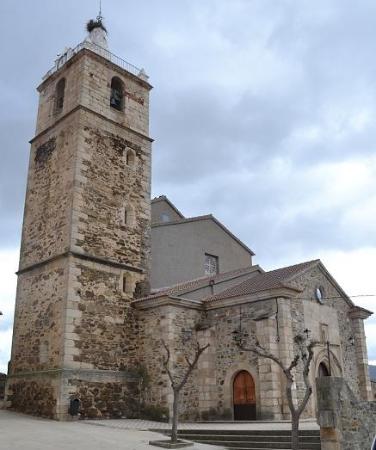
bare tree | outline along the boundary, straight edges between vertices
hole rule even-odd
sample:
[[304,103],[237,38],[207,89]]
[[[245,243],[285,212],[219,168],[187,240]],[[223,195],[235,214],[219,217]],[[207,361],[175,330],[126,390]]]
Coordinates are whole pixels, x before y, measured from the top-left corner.
[[[239,348],[243,351],[251,352],[260,357],[272,360],[280,367],[286,378],[286,394],[289,408],[291,413],[292,427],[291,446],[292,450],[299,450],[299,423],[300,417],[306,407],[312,392],[312,387],[309,378],[310,367],[314,354],[314,348],[319,343],[315,341],[309,341],[303,334],[299,334],[294,337],[294,341],[296,344],[296,353],[289,366],[285,366],[281,360],[262,346],[257,339],[254,333],[251,336],[250,342],[246,342],[248,334],[237,331],[235,337],[235,341]],[[293,387],[295,380],[295,375],[296,369],[300,362],[303,367],[303,376],[305,387],[305,391],[303,399],[295,405],[293,398]]]
[[194,357],[192,361],[190,359],[187,355],[184,355],[184,358],[187,364],[186,370],[181,377],[175,376],[172,373],[169,366],[171,355],[169,347],[166,344],[162,339],[162,344],[166,351],[166,356],[163,360],[163,365],[167,373],[170,380],[171,386],[173,390],[173,411],[172,424],[171,443],[176,443],[178,439],[177,433],[179,410],[179,396],[180,392],[188,380],[189,377],[197,365],[199,359],[202,354],[210,345],[210,344],[201,347],[198,341],[196,344],[196,349],[195,347]]

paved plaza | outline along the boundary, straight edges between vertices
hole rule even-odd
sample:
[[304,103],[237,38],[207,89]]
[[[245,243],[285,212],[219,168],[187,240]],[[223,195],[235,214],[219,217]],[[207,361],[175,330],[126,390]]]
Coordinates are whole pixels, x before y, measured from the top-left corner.
[[[0,450],[70,450],[74,449],[87,450],[147,450],[158,449],[147,444],[151,440],[161,439],[161,434],[147,431],[148,422],[136,421],[125,421],[133,423],[122,426],[117,426],[109,421],[93,421],[59,422],[44,419],[40,419],[16,413],[0,410]],[[196,444],[191,448],[197,450],[214,450],[218,447]]]
[[[148,444],[149,440],[161,439],[161,434],[149,430],[169,429],[169,425],[150,421],[120,419],[122,420],[105,420],[89,421],[59,422],[27,416],[18,413],[0,410],[0,450],[69,450],[76,448],[83,450],[131,450],[156,449]],[[218,423],[189,423],[180,425],[180,429],[247,429],[251,430],[260,429],[290,429],[290,422]],[[215,450],[220,448],[218,447],[196,444],[190,449],[197,450]],[[317,425],[311,421],[303,421],[300,429],[318,429]]]

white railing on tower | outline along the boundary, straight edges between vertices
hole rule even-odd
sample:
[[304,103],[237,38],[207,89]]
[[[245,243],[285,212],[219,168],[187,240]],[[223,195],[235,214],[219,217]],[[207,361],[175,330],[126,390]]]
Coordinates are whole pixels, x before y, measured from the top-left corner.
[[70,59],[76,54],[83,49],[88,49],[99,55],[103,57],[109,61],[119,66],[142,80],[147,81],[149,77],[147,75],[144,69],[141,69],[135,66],[121,58],[112,53],[108,50],[101,47],[96,44],[86,40],[76,46],[74,49],[70,48],[65,51],[55,62],[55,64],[46,74],[42,79],[45,80],[58,70]]

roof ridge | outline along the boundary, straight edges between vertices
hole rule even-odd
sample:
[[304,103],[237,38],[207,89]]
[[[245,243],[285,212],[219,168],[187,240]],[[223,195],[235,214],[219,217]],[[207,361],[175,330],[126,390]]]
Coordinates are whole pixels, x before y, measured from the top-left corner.
[[292,279],[304,270],[308,269],[315,264],[322,262],[318,259],[295,264],[290,266],[283,267],[259,274],[259,276],[249,277],[242,281],[238,284],[216,294],[208,296],[203,301],[208,302],[218,299],[237,297],[243,295],[249,295],[250,293],[270,289],[279,288],[279,287],[283,288],[295,289],[289,283]]
[[198,220],[208,219],[213,217],[210,213],[206,215],[195,216],[189,217],[182,217],[181,219],[177,219],[166,222],[157,222],[153,224],[154,227],[159,226],[165,226],[179,224],[186,222]]
[[270,273],[283,270],[285,269],[289,269],[294,268],[300,266],[307,265],[320,262],[322,261],[319,259],[314,259],[316,260],[311,260],[287,266],[285,266],[265,272],[266,273]]
[[[232,286],[222,291],[215,294],[212,294],[202,300],[207,301],[212,301],[210,300],[217,298],[215,297],[222,296],[220,297],[226,296],[226,293],[234,290],[234,288],[240,288],[251,279],[252,279],[252,276],[251,278],[247,278],[234,286]],[[266,274],[267,272],[263,273],[260,273],[259,276],[262,276]],[[257,278],[257,275],[254,277],[253,278]]]

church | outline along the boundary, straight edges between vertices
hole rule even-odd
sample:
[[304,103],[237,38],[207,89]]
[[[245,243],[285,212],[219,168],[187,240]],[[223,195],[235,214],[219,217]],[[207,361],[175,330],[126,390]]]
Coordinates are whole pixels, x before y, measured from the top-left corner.
[[[179,376],[195,343],[209,344],[181,395],[180,414],[184,420],[224,420],[289,419],[290,414],[285,393],[285,380],[279,368],[273,361],[239,350],[232,336],[240,328],[254,334],[265,347],[288,366],[295,355],[294,335],[304,332],[317,342],[309,376],[313,386],[316,377],[332,375],[343,377],[359,399],[372,399],[363,321],[373,313],[355,305],[318,259],[267,272],[253,261],[254,252],[212,215],[186,218],[165,195],[151,200],[151,157],[153,140],[149,134],[149,96],[152,86],[146,73],[110,52],[101,16],[88,23],[88,37],[75,48],[66,50],[44,77],[38,88],[39,104],[36,131],[31,143],[18,278],[12,351],[6,390],[7,407],[22,412],[65,421],[78,414],[82,418],[139,417],[144,412],[159,409],[171,414],[173,397],[168,377],[163,367],[164,350],[162,342],[171,350],[170,370]],[[297,400],[304,395],[303,375],[297,368],[294,395]],[[303,417],[314,418],[318,409],[314,391]]]

